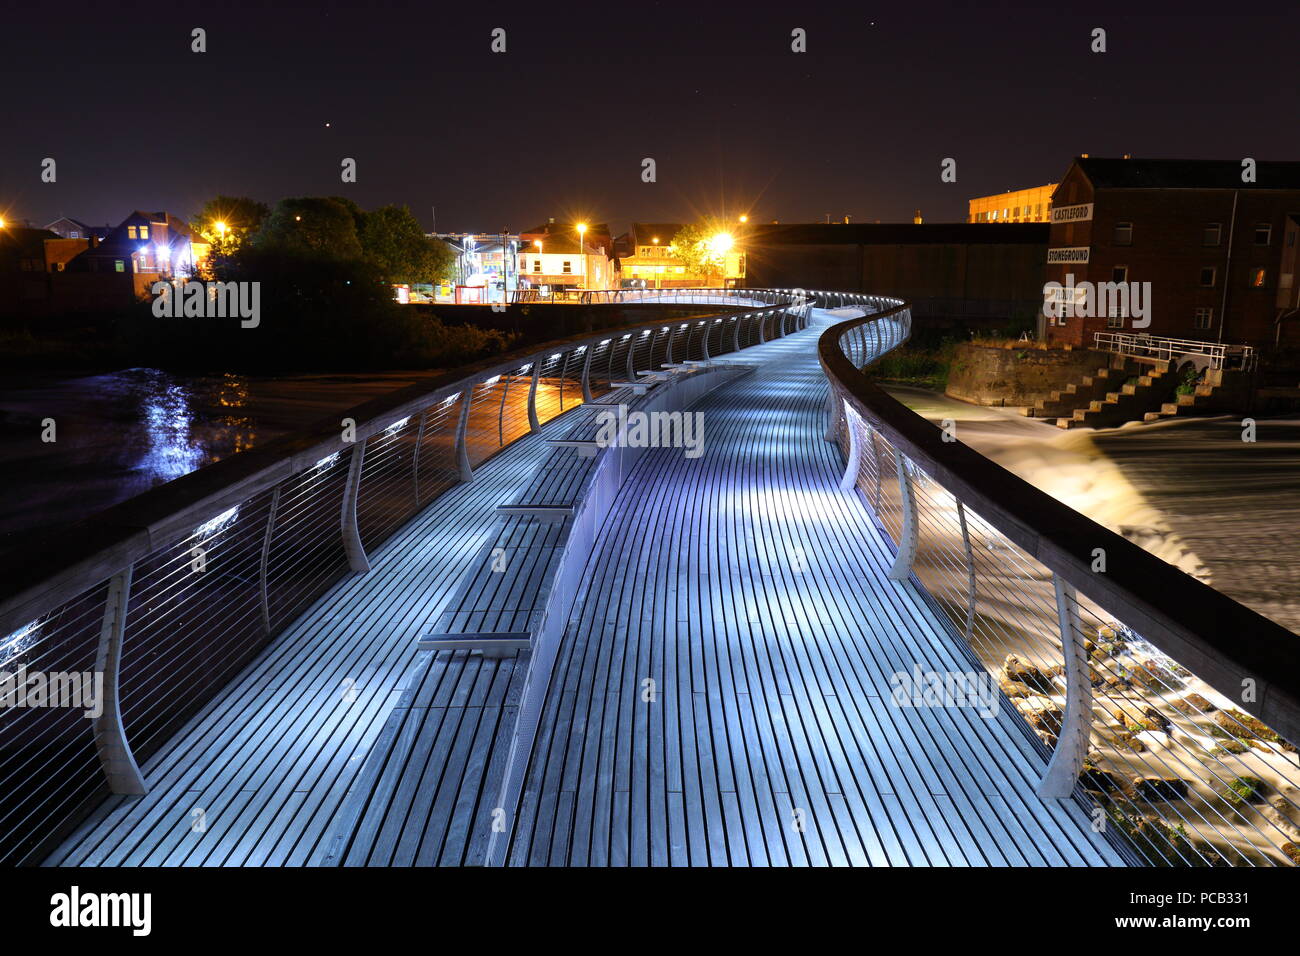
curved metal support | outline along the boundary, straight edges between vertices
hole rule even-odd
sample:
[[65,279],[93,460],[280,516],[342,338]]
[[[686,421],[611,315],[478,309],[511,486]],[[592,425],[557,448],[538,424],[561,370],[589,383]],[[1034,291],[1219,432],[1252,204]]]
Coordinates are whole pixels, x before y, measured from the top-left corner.
[[102,674],[102,689],[100,695],[100,713],[94,718],[93,731],[97,754],[112,794],[145,795],[148,790],[127,740],[121,717],[120,686],[120,669],[133,568],[130,566],[110,579],[94,671],[97,678]]
[[594,401],[590,386],[590,373],[594,348],[589,345],[585,347],[585,354],[581,376],[582,402],[589,404]]
[[1042,799],[1065,799],[1071,795],[1084,767],[1091,735],[1092,705],[1092,691],[1087,654],[1078,615],[1077,595],[1073,587],[1054,574],[1053,580],[1060,633],[1065,666],[1066,704],[1062,724],[1051,759],[1036,792]]
[[466,437],[467,433],[467,427],[472,401],[473,385],[468,385],[460,394],[461,405],[456,429],[455,440],[456,456],[462,483],[472,481],[473,473],[468,453]]
[[542,359],[534,359],[528,395],[527,407],[530,431],[534,433],[539,432],[541,427],[536,409],[536,399],[542,364]]
[[846,493],[852,493],[855,488],[860,471],[861,459],[861,449],[859,429],[855,414],[845,405],[844,412],[844,424],[849,436],[849,450],[845,470],[839,485],[839,491]]
[[626,372],[627,380],[631,381],[635,380],[634,354],[637,341],[637,337],[629,332],[628,337],[628,346],[626,358]]
[[760,313],[757,317],[759,337],[759,344],[764,344],[767,342],[766,333],[766,323],[767,313]]
[[259,584],[260,604],[264,631],[268,636],[271,632],[268,586],[269,556],[281,492],[281,485],[276,485],[272,493],[259,561]]
[[665,362],[670,365],[673,364],[673,344],[674,338],[678,330],[677,327],[670,327],[668,331],[666,346],[666,353]]
[[707,362],[711,361],[709,346],[709,334],[713,325],[717,323],[707,319],[703,323],[702,357],[703,361]]
[[360,537],[357,520],[357,502],[359,495],[359,487],[364,463],[366,442],[363,440],[355,443],[351,454],[345,490],[341,507],[341,525],[344,550],[351,570],[362,573],[370,571],[370,565]]
[[967,609],[964,635],[968,645],[972,641],[977,602],[977,580],[974,563],[973,550],[963,502],[957,499],[956,504],[963,542],[965,565],[968,579],[967,596]]
[[896,557],[887,576],[894,580],[902,581],[908,578],[918,545],[918,512],[909,465],[901,451],[895,447],[894,453],[899,485],[902,516],[902,524]]
[[732,351],[737,352],[741,350],[740,341],[740,333],[742,317],[738,315],[733,318],[733,334]]
[[415,503],[418,508],[420,502],[419,468],[421,452],[427,417],[427,411],[421,413],[413,455],[413,487]]

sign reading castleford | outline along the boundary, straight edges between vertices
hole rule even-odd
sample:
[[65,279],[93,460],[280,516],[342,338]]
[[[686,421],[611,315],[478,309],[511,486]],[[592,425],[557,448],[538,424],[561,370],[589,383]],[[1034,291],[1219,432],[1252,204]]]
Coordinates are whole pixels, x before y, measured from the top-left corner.
[[1085,264],[1089,262],[1090,250],[1089,245],[1079,247],[1065,247],[1049,248],[1047,252],[1047,264]]
[[1091,221],[1093,213],[1093,203],[1056,207],[1052,208],[1050,222],[1055,223],[1069,223]]

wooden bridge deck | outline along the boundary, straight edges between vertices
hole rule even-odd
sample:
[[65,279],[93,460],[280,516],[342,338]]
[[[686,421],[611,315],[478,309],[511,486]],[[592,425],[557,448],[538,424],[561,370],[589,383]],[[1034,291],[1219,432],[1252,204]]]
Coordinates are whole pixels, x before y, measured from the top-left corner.
[[[970,671],[976,666],[910,584],[887,580],[890,555],[861,503],[838,492],[839,452],[823,439],[825,382],[815,362],[816,327],[743,353],[759,369],[705,399],[705,453],[695,460],[666,448],[643,457],[622,491],[590,564],[547,691],[507,860],[516,865],[1114,865],[1122,862],[1076,804],[1039,801],[1032,790],[1044,764],[1006,707],[990,720],[973,710],[892,706],[890,676],[899,671]],[[496,660],[462,652],[415,652],[415,643],[464,592],[465,575],[503,525],[494,506],[520,500],[539,479],[561,499],[568,484],[537,468],[549,452],[576,469],[577,451],[543,444],[569,427],[563,418],[502,452],[465,484],[436,501],[374,556],[372,573],[340,582],[143,769],[153,792],[133,802],[115,798],[50,860],[75,865],[461,864],[479,862],[482,830],[492,810],[483,785],[501,767],[513,726],[529,652]],[[204,832],[191,827],[194,807],[204,810]],[[339,689],[353,677],[355,700]]]

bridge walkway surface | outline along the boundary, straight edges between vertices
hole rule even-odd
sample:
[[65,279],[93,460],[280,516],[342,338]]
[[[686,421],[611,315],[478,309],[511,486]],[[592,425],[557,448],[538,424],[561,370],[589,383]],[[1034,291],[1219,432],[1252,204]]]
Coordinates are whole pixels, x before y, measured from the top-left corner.
[[[827,384],[816,359],[817,335],[833,317],[818,310],[811,327],[736,356],[756,370],[712,391],[693,409],[704,414],[704,454],[688,459],[681,448],[652,449],[632,470],[596,543],[545,694],[504,861],[516,865],[1117,865],[1123,862],[1073,801],[1042,801],[1033,792],[1045,763],[1004,701],[991,718],[972,708],[900,707],[891,702],[893,674],[977,670],[977,663],[912,584],[887,578],[893,555],[859,498],[839,492],[840,454],[824,437]],[[480,862],[495,793],[489,785],[510,743],[529,651],[491,657],[465,651],[416,651],[416,640],[455,618],[477,565],[502,533],[524,533],[519,522],[498,517],[496,506],[523,500],[545,480],[560,502],[568,486],[537,466],[562,451],[547,440],[576,433],[581,419],[570,412],[509,446],[431,504],[371,557],[373,571],[345,579],[327,593],[142,768],[152,788],[144,798],[110,798],[47,862],[66,865],[454,865]],[[534,616],[535,603],[509,609]]]

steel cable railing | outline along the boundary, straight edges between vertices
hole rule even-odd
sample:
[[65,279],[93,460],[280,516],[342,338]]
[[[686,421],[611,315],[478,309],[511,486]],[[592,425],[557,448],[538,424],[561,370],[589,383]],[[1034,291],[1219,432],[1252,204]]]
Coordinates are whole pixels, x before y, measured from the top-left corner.
[[346,575],[369,568],[368,557],[446,489],[472,478],[473,468],[559,414],[663,364],[703,356],[705,336],[718,307],[739,307],[721,319],[730,333],[708,343],[711,357],[805,326],[809,304],[793,290],[612,290],[588,297],[598,303],[671,302],[715,307],[709,317],[647,322],[549,343],[374,400],[310,429],[222,461],[109,510],[47,546],[44,554],[9,560],[0,612],[0,670],[103,675],[106,713],[93,721],[66,707],[0,708],[0,865],[36,862],[109,792],[143,792],[149,782],[137,768],[256,657],[279,632]]
[[[1077,798],[1095,810],[1095,820],[1140,862],[1152,865],[1274,865],[1300,863],[1300,763],[1295,749],[1261,717],[1296,735],[1300,715],[1293,659],[1295,635],[1154,558],[970,451],[872,385],[863,370],[907,335],[911,313],[905,302],[880,302],[880,313],[836,325],[824,333],[818,348],[831,385],[831,432],[849,460],[843,488],[858,494],[896,554],[894,577],[915,579],[984,674],[997,682],[1002,703],[1017,713],[1050,764],[1039,792],[1046,798]],[[954,698],[938,695],[936,705],[954,704]]]

